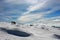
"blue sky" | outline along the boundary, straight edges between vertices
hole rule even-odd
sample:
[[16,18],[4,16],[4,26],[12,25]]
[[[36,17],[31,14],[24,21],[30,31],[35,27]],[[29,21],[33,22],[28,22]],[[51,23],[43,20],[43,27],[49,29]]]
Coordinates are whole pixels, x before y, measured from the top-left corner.
[[[0,0],[0,22],[6,21],[7,22],[13,21],[17,21],[21,23],[29,23],[30,21],[30,23],[36,20],[47,19],[49,18],[50,21],[51,18],[55,19],[53,18],[58,19],[58,17],[60,18],[60,0]],[[56,16],[57,18],[55,18]],[[59,20],[60,20],[60,19],[59,19]]]
[[55,11],[49,14],[45,15],[45,17],[49,18],[53,17],[60,16],[60,10],[56,10],[58,11]]

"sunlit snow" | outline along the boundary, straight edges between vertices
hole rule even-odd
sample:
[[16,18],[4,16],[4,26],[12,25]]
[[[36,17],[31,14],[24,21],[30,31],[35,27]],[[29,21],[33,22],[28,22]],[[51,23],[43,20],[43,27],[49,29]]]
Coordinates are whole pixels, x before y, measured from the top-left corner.
[[[0,40],[7,40],[5,39],[9,40],[60,40],[59,37],[60,39],[60,36],[58,36],[59,38],[55,37],[54,34],[59,35],[60,35],[60,28],[54,28],[54,27],[43,24],[39,25],[29,24],[13,24],[5,22],[0,22]],[[7,33],[5,30],[4,32],[5,29],[8,30],[16,30],[15,33],[18,29],[18,31],[26,32],[24,33],[30,34],[30,36],[22,37],[24,36],[17,36],[13,34]],[[4,29],[2,29],[3,27]],[[9,31],[11,32],[13,31]],[[31,27],[31,25],[32,25],[32,26]],[[54,25],[53,24],[53,26],[54,26]]]

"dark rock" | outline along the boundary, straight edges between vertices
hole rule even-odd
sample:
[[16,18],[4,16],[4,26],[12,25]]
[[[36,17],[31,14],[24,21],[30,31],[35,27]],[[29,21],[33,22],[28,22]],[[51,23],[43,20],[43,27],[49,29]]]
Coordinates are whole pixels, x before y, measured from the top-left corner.
[[29,25],[32,26],[34,25]]
[[55,28],[60,28],[60,26],[51,26]]
[[52,26],[52,27],[57,29],[60,30],[60,26]]
[[15,21],[11,21],[11,24],[16,24],[16,22]]
[[60,39],[60,35],[56,34],[52,35],[54,36],[54,38]]
[[55,29],[55,26],[51,26],[54,27]]
[[41,27],[41,29],[46,29],[43,27]]

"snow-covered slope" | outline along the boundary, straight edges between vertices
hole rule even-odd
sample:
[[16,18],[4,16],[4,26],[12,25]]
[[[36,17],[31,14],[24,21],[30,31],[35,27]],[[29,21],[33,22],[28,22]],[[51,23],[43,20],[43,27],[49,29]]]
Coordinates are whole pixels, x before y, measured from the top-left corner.
[[[34,25],[32,26],[24,24],[26,25],[14,25],[16,24],[13,25],[9,23],[5,22],[0,22],[0,40],[60,40],[60,39],[56,38],[54,38],[56,37],[52,35],[56,34],[60,35],[60,29],[49,26],[44,24],[38,25]],[[8,30],[17,30],[25,32],[29,34],[32,34],[28,37],[23,37],[19,36],[21,37],[9,34],[5,31],[1,30],[1,28],[4,28]]]

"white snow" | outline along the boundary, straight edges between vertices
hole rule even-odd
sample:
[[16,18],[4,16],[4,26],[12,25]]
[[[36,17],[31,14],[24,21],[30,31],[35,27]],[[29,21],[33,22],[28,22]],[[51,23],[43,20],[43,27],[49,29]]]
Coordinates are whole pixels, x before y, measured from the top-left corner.
[[[5,32],[1,30],[0,31],[0,40],[60,40],[60,39],[53,38],[53,34],[59,34],[60,36],[60,30],[59,30],[56,28],[54,28],[50,26],[44,24],[43,26],[43,24],[39,25],[35,25],[31,26],[24,24],[26,25],[21,25],[21,24],[17,26],[18,25],[13,25],[9,23],[5,22],[0,22],[0,27],[12,30],[19,30],[32,34],[31,36],[27,37],[20,37],[8,34]],[[44,29],[40,29],[43,27],[44,27]],[[48,30],[47,31],[47,29],[48,29]]]

